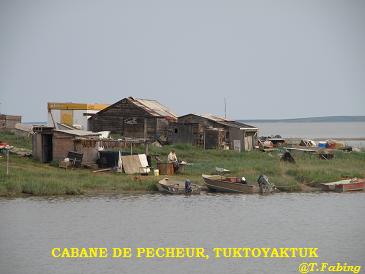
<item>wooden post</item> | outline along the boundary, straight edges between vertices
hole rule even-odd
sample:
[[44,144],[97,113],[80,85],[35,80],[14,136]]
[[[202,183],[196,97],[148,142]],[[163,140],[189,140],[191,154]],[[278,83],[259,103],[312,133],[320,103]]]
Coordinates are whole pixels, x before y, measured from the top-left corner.
[[253,137],[253,141],[252,139],[253,144],[251,145],[253,145],[253,149],[255,149],[256,145],[256,144],[258,141],[258,132],[255,132],[254,136]]
[[124,117],[122,117],[122,123],[121,132],[121,136],[125,137],[124,136],[124,127],[125,129]]
[[205,141],[206,138],[205,137],[206,133],[204,129],[203,134],[203,145],[205,150],[206,148],[206,141],[205,143],[206,139]]
[[149,151],[149,146],[147,141],[146,140],[144,144],[145,148],[145,152],[146,156],[148,155]]
[[144,142],[145,150],[145,154],[148,155],[148,150],[147,135],[147,126],[148,128],[147,118],[144,118]]
[[7,154],[7,161],[6,170],[6,174],[9,175],[9,149],[5,150],[7,151],[6,156]]
[[243,134],[243,151],[246,151],[245,142],[246,144],[246,138],[245,140],[246,135],[246,131],[244,129]]
[[146,142],[147,136],[147,125],[148,127],[147,122],[147,118],[144,118],[144,138]]

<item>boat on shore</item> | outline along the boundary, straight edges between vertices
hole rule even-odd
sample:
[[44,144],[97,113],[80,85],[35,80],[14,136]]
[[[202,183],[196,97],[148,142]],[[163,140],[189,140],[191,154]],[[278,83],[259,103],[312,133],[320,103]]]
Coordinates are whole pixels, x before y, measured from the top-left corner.
[[156,185],[159,191],[163,193],[174,194],[200,194],[200,190],[201,190],[199,186],[195,184],[189,184],[188,188],[185,181],[173,180],[169,180],[169,178],[165,178],[156,183]]
[[340,192],[359,191],[363,191],[365,188],[365,179],[352,178],[354,179],[349,179],[333,182],[327,183],[323,183],[321,184],[323,192],[324,191],[331,191]]
[[207,175],[203,174],[202,176],[205,183],[207,187],[210,191],[219,192],[244,193],[244,194],[263,193],[261,194],[268,193],[272,193],[278,190],[277,189],[274,184],[270,183],[268,178],[264,175],[260,175],[257,180],[258,185],[253,185],[248,183],[244,177],[228,177],[220,175]]
[[202,176],[205,183],[209,190],[219,192],[243,193],[247,194],[258,193],[260,191],[258,187],[257,186],[248,184],[242,181],[242,179],[237,177],[228,177],[220,175],[207,175],[203,174]]

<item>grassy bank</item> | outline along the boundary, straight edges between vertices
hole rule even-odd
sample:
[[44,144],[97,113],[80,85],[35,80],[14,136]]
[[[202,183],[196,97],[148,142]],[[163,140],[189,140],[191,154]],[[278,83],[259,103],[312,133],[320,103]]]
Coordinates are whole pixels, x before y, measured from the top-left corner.
[[0,141],[5,142],[15,147],[23,148],[32,150],[32,141],[31,137],[19,136],[18,136],[11,132],[7,131],[0,131]]
[[[327,161],[318,159],[315,155],[308,155],[300,153],[294,154],[297,164],[282,163],[278,153],[265,153],[257,151],[242,153],[231,151],[205,150],[199,149],[186,145],[173,145],[179,158],[193,164],[187,167],[184,174],[177,176],[182,179],[189,178],[199,184],[203,184],[201,173],[211,173],[216,166],[222,167],[232,170],[232,175],[243,176],[250,182],[255,182],[259,174],[266,174],[272,182],[276,184],[282,191],[300,191],[305,186],[317,186],[321,183],[333,181],[346,177],[365,177],[365,153],[351,153],[337,152],[333,160]],[[54,195],[96,193],[104,192],[119,193],[129,191],[156,191],[155,183],[162,177],[146,176],[132,176],[119,173],[93,173],[89,170],[85,169],[66,170],[47,164],[41,164],[31,159],[10,155],[10,174],[6,176],[6,161],[5,157],[0,158],[0,195],[4,196],[25,194],[38,195]],[[163,160],[173,146],[166,146],[162,148],[150,148],[150,153],[159,155]],[[13,141],[7,140],[10,144],[14,145]],[[6,141],[3,135],[0,140]]]

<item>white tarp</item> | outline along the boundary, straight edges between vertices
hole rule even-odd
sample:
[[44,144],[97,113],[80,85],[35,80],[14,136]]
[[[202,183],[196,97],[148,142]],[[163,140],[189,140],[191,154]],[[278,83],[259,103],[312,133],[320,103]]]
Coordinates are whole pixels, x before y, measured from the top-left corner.
[[145,154],[140,154],[138,155],[132,155],[122,156],[121,159],[123,168],[126,174],[135,174],[148,173],[150,172],[150,168],[148,166],[147,158]]

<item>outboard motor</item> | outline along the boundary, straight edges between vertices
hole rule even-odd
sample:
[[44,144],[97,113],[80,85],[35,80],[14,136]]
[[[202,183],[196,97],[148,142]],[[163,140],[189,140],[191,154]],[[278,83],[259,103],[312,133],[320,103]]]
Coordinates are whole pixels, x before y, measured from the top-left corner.
[[188,179],[186,179],[185,182],[185,193],[190,193],[192,192],[191,181]]
[[266,175],[260,175],[257,180],[257,182],[260,188],[260,192],[263,193],[271,193],[275,191],[276,189],[275,185],[271,183]]

